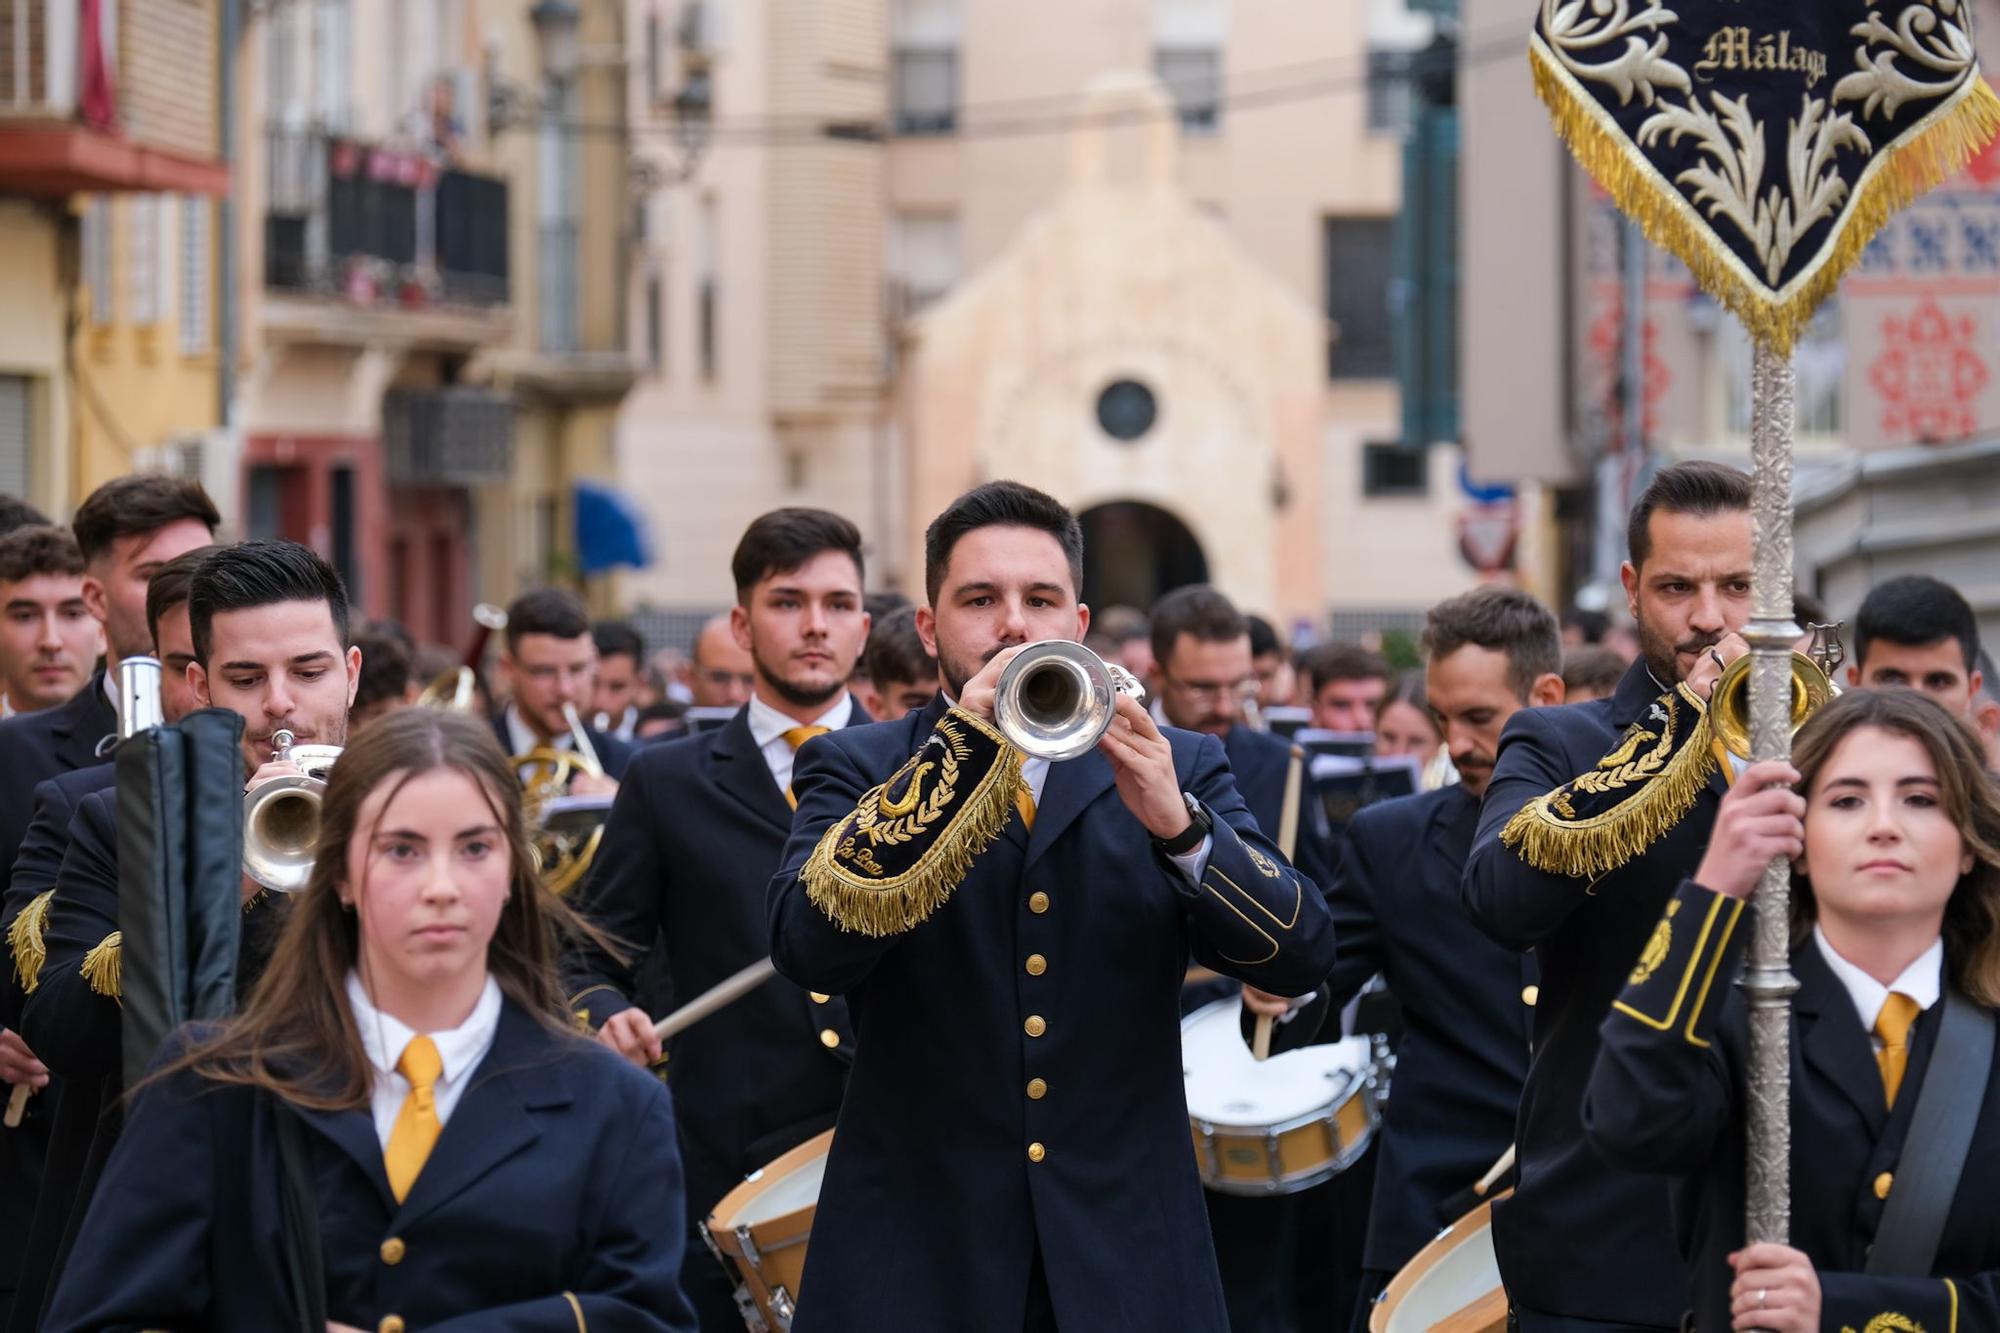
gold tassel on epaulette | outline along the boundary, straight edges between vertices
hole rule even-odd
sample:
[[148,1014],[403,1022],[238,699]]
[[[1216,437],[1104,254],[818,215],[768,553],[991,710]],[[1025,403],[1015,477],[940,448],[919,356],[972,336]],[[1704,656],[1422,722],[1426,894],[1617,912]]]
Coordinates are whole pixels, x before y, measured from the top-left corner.
[[85,955],[80,967],[80,974],[94,993],[122,1002],[122,931],[113,931]]
[[1015,812],[1017,793],[1027,790],[1021,775],[1021,755],[991,726],[954,708],[946,714],[920,750],[884,783],[863,794],[854,812],[829,827],[800,873],[810,901],[842,929],[878,938],[910,930],[942,906]]
[[1528,803],[1504,826],[1500,839],[1528,864],[1545,873],[1592,880],[1638,857],[1688,815],[1715,768],[1712,724],[1702,700],[1683,684],[1658,700],[1596,768]]
[[52,888],[37,895],[15,919],[8,931],[8,943],[12,953],[15,974],[25,993],[33,993],[38,985],[39,975],[46,960],[45,930],[48,911],[53,892]]

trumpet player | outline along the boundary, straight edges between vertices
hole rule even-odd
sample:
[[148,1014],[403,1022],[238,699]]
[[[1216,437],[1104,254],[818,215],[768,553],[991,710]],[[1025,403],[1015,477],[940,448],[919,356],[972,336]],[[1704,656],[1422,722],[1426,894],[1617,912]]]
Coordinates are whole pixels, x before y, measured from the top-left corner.
[[634,747],[585,724],[580,714],[592,705],[599,657],[587,613],[580,599],[566,590],[544,587],[520,595],[508,607],[501,672],[511,691],[511,699],[496,720],[495,729],[501,745],[510,755],[521,756],[535,750],[575,751],[599,770],[571,773],[566,790],[573,795],[614,795]]
[[809,990],[848,996],[857,1050],[816,1213],[795,1333],[1159,1329],[1220,1333],[1228,1326],[1185,1114],[1177,1001],[1187,958],[1279,994],[1311,991],[1331,968],[1333,939],[1322,896],[1255,827],[1215,738],[1157,726],[1137,699],[1115,690],[1116,712],[1095,748],[1067,761],[1023,760],[995,724],[996,692],[1013,657],[1036,640],[1081,640],[1091,619],[1079,596],[1083,550],[1078,520],[1053,498],[1013,482],[990,482],[956,499],[926,532],[926,593],[917,628],[940,663],[944,696],[906,719],[819,736],[801,750],[793,778],[799,811],[768,901],[773,958],[780,973]]
[[[349,603],[339,575],[313,551],[297,543],[259,540],[207,551],[189,576],[187,612],[193,660],[184,668],[193,705],[232,709],[244,718],[243,754],[249,789],[300,770],[273,757],[273,734],[289,730],[303,743],[343,745],[361,657],[348,643]],[[49,901],[43,981],[27,999],[22,1026],[46,1047],[51,1067],[72,1085],[94,1083],[105,1109],[88,1161],[101,1164],[121,1123],[121,938],[118,934],[118,840],[116,790],[108,786],[81,797],[68,830],[69,843]],[[238,972],[239,992],[254,983],[285,913],[262,904],[258,886],[246,876],[244,934]],[[86,1169],[74,1185],[74,1197],[57,1221],[81,1217],[95,1186],[94,1172]],[[37,1213],[36,1253],[43,1252],[42,1220],[53,1215],[46,1206]],[[50,1275],[49,1290],[63,1260],[58,1256]]]

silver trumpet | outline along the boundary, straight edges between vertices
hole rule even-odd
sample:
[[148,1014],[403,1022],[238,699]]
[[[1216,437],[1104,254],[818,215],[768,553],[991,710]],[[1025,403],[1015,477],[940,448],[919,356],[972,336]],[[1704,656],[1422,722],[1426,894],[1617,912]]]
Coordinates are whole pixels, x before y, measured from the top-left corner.
[[244,800],[245,843],[243,861],[244,873],[262,887],[285,894],[304,890],[314,864],[327,773],[341,754],[342,747],[327,745],[296,745],[293,732],[281,729],[273,733],[274,762],[289,760],[304,771],[300,774],[275,778],[246,793]]
[[1057,762],[1077,757],[1095,746],[1107,730],[1115,712],[1115,697],[1120,694],[1143,700],[1145,692],[1139,681],[1123,668],[1106,662],[1077,642],[1052,640],[1029,645],[1010,662],[997,683],[994,704],[995,723],[1010,744],[1027,755]]

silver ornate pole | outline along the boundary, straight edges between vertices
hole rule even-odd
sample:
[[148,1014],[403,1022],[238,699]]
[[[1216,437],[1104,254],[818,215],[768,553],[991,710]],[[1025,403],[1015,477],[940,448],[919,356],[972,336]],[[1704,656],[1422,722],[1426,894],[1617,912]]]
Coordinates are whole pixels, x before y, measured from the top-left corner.
[[[1744,633],[1752,652],[1749,700],[1753,759],[1759,760],[1790,757],[1791,649],[1800,632],[1793,621],[1793,536],[1791,506],[1795,386],[1791,362],[1760,344],[1754,352],[1752,433],[1754,553],[1751,620]],[[1789,971],[1789,864],[1779,857],[1767,867],[1755,895],[1755,927],[1749,964],[1741,982],[1750,1008],[1750,1064],[1747,1136],[1747,1235],[1750,1242],[1789,1243],[1789,1008],[1798,983]]]

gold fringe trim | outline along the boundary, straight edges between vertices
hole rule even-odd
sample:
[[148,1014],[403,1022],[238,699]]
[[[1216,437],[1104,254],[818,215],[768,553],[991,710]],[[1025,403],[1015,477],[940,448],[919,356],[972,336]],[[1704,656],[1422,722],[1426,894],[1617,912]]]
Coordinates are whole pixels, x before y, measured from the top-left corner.
[[80,967],[80,974],[94,993],[122,1002],[122,931],[113,931],[85,955]]
[[40,972],[46,961],[45,930],[48,911],[53,892],[52,888],[36,896],[10,926],[7,937],[13,960],[15,972],[24,992],[32,994],[38,986]]
[[[947,902],[979,856],[998,838],[1016,808],[1017,793],[1029,790],[1021,774],[1022,756],[993,728],[954,708],[948,716],[978,729],[1000,743],[999,755],[914,867],[884,884],[851,875],[838,862],[835,853],[849,833],[852,816],[841,819],[827,830],[799,874],[809,900],[842,930],[877,938],[903,933],[921,923]],[[886,782],[864,793],[856,809],[880,800],[890,784]]]
[[1751,276],[1736,256],[1715,240],[1708,223],[1624,134],[1614,132],[1604,111],[1544,53],[1538,35],[1528,46],[1535,90],[1550,112],[1557,133],[1586,172],[1610,194],[1621,211],[1638,223],[1648,240],[1686,263],[1698,285],[1732,312],[1754,339],[1782,356],[1789,356],[1800,332],[1889,218],[1921,195],[1961,170],[2000,130],[2000,97],[1976,71],[1909,133],[1875,155],[1854,188],[1854,195],[1835,221],[1835,234],[1814,264],[1778,294]]
[[1700,715],[1690,734],[1658,772],[1645,780],[1632,795],[1603,813],[1584,821],[1568,821],[1553,813],[1550,805],[1572,785],[1566,784],[1528,803],[1508,821],[1501,833],[1502,844],[1514,850],[1528,865],[1550,874],[1593,880],[1640,856],[1685,817],[1708,782],[1715,765],[1712,722],[1696,696],[1681,685],[1679,693]]

